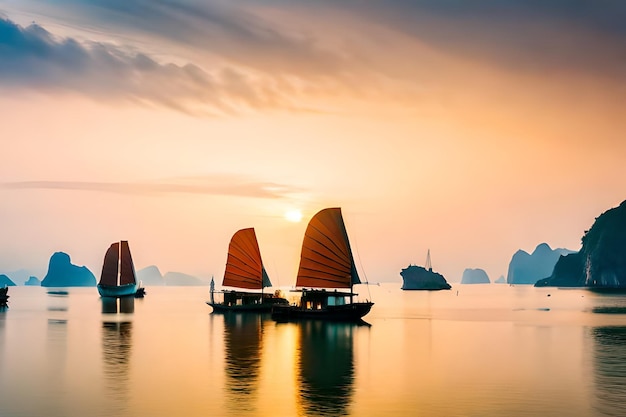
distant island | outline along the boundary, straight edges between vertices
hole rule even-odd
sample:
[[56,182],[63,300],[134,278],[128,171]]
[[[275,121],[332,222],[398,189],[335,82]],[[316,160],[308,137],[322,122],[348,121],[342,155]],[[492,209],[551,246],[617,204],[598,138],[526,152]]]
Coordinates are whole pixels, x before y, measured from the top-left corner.
[[545,243],[540,243],[531,254],[519,249],[513,256],[509,264],[507,279],[507,284],[522,284],[533,285],[539,280],[549,275],[552,271],[560,256],[569,254],[575,252],[568,249],[560,248],[552,250],[550,246]]
[[30,276],[25,282],[24,285],[27,286],[41,286],[41,282],[38,278],[34,276]]
[[70,256],[63,252],[56,252],[51,257],[49,263],[48,271],[40,285],[44,287],[71,287],[96,286],[96,279],[94,275],[89,269],[84,266],[81,267],[71,264]]
[[505,279],[504,275],[501,275],[499,278],[494,281],[494,283],[499,284],[504,284],[506,283],[506,279]]
[[461,281],[461,284],[478,284],[491,283],[486,272],[482,269],[478,268],[474,269],[468,268],[464,270]]
[[534,286],[587,287],[600,291],[626,290],[626,201],[623,201],[619,206],[608,210],[596,218],[591,228],[583,234],[581,250],[559,258],[550,276],[537,282]]
[[158,267],[154,265],[150,265],[137,271],[137,279],[141,281],[143,286],[205,286],[209,283],[201,279],[191,275],[179,272],[168,272],[164,275],[162,275]]
[[427,269],[423,267],[414,265],[410,265],[399,273],[403,279],[403,283],[402,290],[447,290],[451,289],[451,286],[441,274],[432,271],[432,268]]
[[[3,273],[8,277],[14,282],[16,286],[23,285],[31,285],[25,283],[30,280],[31,277],[37,279],[37,283],[32,285],[40,286],[40,281],[34,276],[34,272],[24,269],[15,270],[13,271]],[[35,282],[32,279],[31,282]]]
[[178,272],[167,272],[164,276],[165,285],[170,286],[207,286],[209,283],[202,280],[194,276]]
[[143,286],[164,286],[165,282],[161,273],[158,267],[154,265],[151,265],[136,271],[137,279],[141,281]]
[[2,288],[10,286],[16,286],[16,285],[7,275],[1,274],[0,275],[0,288]]

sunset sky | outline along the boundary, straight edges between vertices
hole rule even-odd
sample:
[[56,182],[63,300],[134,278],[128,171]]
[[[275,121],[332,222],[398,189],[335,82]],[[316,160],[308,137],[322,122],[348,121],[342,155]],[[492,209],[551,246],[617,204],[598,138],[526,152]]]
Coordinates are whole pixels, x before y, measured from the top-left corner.
[[[410,264],[423,264],[430,248],[433,268],[454,283],[466,268],[484,268],[492,281],[507,272],[508,262],[518,248],[531,252],[538,243],[578,250],[581,236],[598,215],[626,200],[626,2],[620,0],[424,1],[137,0],[54,1],[0,0],[0,274],[25,268],[44,275],[52,252],[64,251],[99,277],[105,251],[113,240],[129,240],[137,269],[150,265],[203,277],[222,278],[229,239],[237,229],[255,227],[265,267],[275,285],[293,285],[307,220],[322,208],[341,206],[361,276],[373,282],[400,280],[399,271]],[[301,211],[301,222],[287,220],[286,212]]]

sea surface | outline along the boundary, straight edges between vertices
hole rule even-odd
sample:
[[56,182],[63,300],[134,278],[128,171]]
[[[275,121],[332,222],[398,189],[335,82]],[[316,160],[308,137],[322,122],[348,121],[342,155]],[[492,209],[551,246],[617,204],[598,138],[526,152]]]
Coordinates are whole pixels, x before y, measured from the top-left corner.
[[168,416],[626,416],[626,295],[602,295],[579,289],[539,288],[501,284],[454,285],[452,290],[435,292],[402,291],[396,283],[358,288],[361,298],[370,298],[376,303],[361,325],[316,322],[276,323],[266,315],[212,315],[207,287],[148,287],[145,299],[130,299],[119,305],[102,302],[95,288],[72,288],[53,294],[40,287],[11,287],[9,309],[0,313],[0,417]]

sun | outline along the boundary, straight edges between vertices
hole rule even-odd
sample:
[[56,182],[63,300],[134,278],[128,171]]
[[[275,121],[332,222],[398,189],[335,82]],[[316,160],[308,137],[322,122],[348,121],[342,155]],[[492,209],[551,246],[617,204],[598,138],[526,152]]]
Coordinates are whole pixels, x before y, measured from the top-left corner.
[[302,215],[301,211],[296,209],[292,209],[285,212],[284,216],[286,220],[292,222],[296,223],[301,221],[302,217]]

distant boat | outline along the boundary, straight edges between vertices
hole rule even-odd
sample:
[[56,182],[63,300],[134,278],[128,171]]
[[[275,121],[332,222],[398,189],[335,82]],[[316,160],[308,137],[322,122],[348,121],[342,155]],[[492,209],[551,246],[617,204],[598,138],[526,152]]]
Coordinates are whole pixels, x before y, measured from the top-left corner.
[[133,296],[137,291],[137,283],[135,270],[128,243],[127,241],[120,241],[112,244],[107,251],[104,259],[101,277],[97,286],[99,293],[102,297],[116,297]]
[[0,288],[0,308],[4,308],[8,307],[8,298],[10,297],[8,294],[8,287],[6,286],[2,288]]
[[142,284],[140,284],[136,291],[134,295],[135,298],[144,298],[146,293],[145,288],[140,285]]
[[65,296],[69,295],[69,292],[66,290],[50,290],[46,292],[48,295],[57,296]]
[[219,294],[223,296],[223,301],[215,301],[214,282],[212,278],[210,293],[212,299],[206,303],[212,307],[214,312],[270,312],[274,304],[288,304],[287,300],[276,294],[264,293],[264,288],[273,286],[263,264],[254,228],[246,228],[238,231],[233,235],[229,244],[226,266],[222,286],[256,291],[222,290]]
[[[315,319],[341,321],[360,321],[371,309],[373,302],[354,302],[353,285],[361,283],[356,268],[340,208],[327,208],[317,213],[309,222],[304,237],[299,268],[295,287],[303,288],[299,305],[276,305],[272,310],[272,318],[278,321],[283,321],[305,319]],[[348,293],[337,289],[349,289]]]

